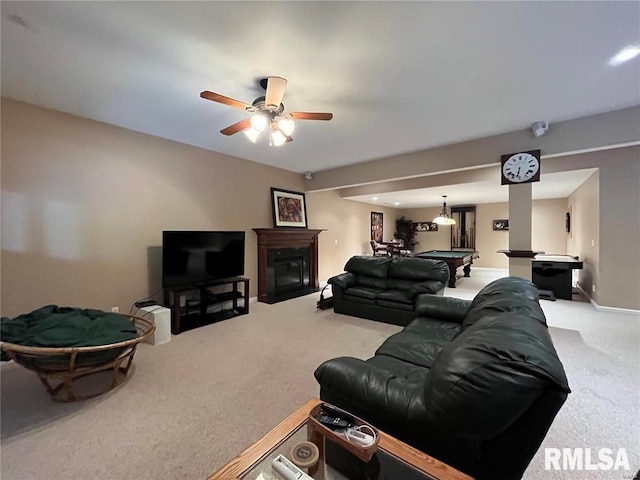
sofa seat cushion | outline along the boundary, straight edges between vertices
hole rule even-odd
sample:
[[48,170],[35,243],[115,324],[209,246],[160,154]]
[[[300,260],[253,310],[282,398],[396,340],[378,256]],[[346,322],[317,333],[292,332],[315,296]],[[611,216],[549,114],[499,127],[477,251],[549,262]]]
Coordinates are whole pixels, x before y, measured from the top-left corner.
[[368,299],[374,301],[380,294],[384,292],[384,290],[379,288],[358,285],[348,289],[344,291],[345,296],[354,297],[358,297]]
[[401,379],[408,384],[413,383],[417,386],[423,385],[428,371],[426,368],[400,360],[391,356],[381,355],[377,355],[366,362],[392,373],[395,378]]
[[383,355],[427,369],[431,366],[443,348],[447,345],[448,341],[437,338],[433,339],[424,337],[420,335],[403,331],[389,337],[376,351],[374,355]]
[[413,309],[413,304],[409,304],[381,299],[376,300],[376,305],[382,307],[391,308],[396,310],[400,310],[413,312],[414,308]]
[[373,299],[356,296],[351,296],[347,294],[343,294],[343,300],[346,301],[353,302],[358,304],[375,305],[377,300]]
[[414,302],[408,298],[406,291],[394,290],[386,290],[378,295],[378,300],[382,300],[390,302],[393,302],[410,305],[413,309]]
[[406,326],[403,331],[409,333],[416,334],[428,339],[440,342],[445,345],[451,342],[461,329],[461,325],[456,323],[424,317],[418,317]]

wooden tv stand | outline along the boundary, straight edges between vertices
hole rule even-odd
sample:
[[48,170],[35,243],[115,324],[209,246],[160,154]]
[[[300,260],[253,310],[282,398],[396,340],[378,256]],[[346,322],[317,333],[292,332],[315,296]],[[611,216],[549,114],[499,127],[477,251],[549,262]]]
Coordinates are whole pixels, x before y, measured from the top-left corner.
[[[185,331],[222,320],[249,313],[249,279],[244,277],[235,277],[199,284],[194,284],[176,287],[164,288],[164,305],[171,309],[171,333],[175,335]],[[232,290],[212,292],[208,289],[232,284]],[[221,308],[218,312],[209,313],[207,307],[218,304]],[[188,293],[197,291],[199,296],[195,299],[188,297]],[[231,308],[223,308],[228,301],[232,302]],[[240,291],[238,285],[243,283],[243,287]],[[238,299],[242,300],[242,305],[238,304]]]

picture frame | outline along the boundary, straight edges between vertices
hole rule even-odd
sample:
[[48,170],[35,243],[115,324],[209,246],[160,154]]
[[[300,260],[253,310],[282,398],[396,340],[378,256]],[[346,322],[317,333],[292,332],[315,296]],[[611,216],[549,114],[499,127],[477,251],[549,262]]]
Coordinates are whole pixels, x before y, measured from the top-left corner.
[[307,228],[307,218],[305,193],[286,190],[272,187],[271,190],[271,196],[273,215],[274,228]]
[[494,219],[493,222],[493,230],[496,231],[508,231],[509,229],[509,220],[507,219]]
[[438,231],[438,224],[433,222],[416,222],[415,224],[417,233],[418,232],[433,232]]
[[383,212],[371,212],[371,240],[375,241],[375,242],[379,243],[383,242]]

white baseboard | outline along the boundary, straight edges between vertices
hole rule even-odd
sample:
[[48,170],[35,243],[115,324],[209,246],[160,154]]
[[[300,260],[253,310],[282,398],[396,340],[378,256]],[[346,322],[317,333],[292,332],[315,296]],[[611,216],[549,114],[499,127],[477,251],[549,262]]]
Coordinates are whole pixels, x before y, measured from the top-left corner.
[[596,301],[581,287],[579,282],[576,287],[583,294],[589,299],[590,303],[596,310],[606,312],[616,313],[631,314],[640,315],[640,310],[612,307],[602,306],[598,305]]

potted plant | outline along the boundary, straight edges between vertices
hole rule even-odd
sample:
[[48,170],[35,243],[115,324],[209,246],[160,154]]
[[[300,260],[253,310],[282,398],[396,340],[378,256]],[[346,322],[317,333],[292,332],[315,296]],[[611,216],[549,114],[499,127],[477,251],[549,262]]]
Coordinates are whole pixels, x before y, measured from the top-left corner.
[[396,220],[396,232],[394,233],[394,237],[403,241],[403,246],[413,251],[415,246],[419,243],[415,239],[417,231],[416,227],[413,221],[402,216],[402,217]]

